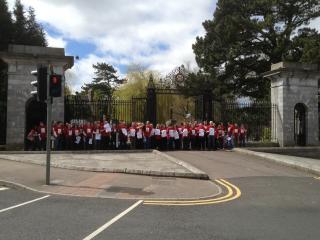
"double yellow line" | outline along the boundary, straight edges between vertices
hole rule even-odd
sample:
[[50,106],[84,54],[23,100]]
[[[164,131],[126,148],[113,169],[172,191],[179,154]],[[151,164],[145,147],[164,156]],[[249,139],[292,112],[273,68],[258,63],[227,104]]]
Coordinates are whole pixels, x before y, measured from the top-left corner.
[[190,200],[145,200],[143,204],[146,205],[171,206],[185,206],[204,205],[208,205],[221,203],[231,201],[236,199],[240,197],[241,196],[241,192],[239,188],[238,187],[223,179],[218,179],[214,181],[226,189],[226,194],[223,196],[215,198],[208,199]]

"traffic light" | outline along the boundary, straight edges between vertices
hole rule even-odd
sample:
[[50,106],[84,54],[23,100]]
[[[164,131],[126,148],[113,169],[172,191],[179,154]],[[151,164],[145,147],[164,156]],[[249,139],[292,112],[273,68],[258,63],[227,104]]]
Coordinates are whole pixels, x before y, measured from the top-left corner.
[[62,93],[62,75],[53,74],[51,75],[50,76],[50,96],[53,97],[61,97]]
[[31,71],[31,74],[36,77],[37,80],[31,82],[31,85],[35,86],[37,90],[35,91],[31,91],[31,95],[36,96],[37,96],[38,100],[42,102],[46,100],[47,98],[47,67],[40,66],[36,69],[38,70]]

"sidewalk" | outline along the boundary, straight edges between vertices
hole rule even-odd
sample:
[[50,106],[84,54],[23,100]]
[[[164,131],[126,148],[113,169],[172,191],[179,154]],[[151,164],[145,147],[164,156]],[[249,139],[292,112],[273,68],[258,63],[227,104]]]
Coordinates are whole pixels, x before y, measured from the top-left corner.
[[[56,153],[51,155],[51,166],[53,167],[73,170],[99,172],[118,173],[125,173],[142,175],[189,178],[200,179],[209,179],[207,174],[192,166],[161,152],[155,150],[148,152],[130,152],[114,153],[116,152],[108,153],[89,153],[85,152],[81,153]],[[43,153],[27,153],[12,152],[4,154],[0,152],[0,159],[26,163],[30,163],[40,165],[46,165],[46,155]]]
[[184,178],[166,177],[157,177],[116,173],[100,173],[85,171],[80,171],[57,168],[51,168],[51,185],[45,185],[45,166],[38,165],[7,160],[0,160],[0,185],[12,187],[25,188],[45,193],[89,197],[111,198],[122,199],[194,199],[205,198],[215,196],[221,193],[221,189],[211,181]]
[[279,164],[292,167],[296,169],[302,170],[308,172],[318,175],[320,175],[320,160],[316,159],[308,158],[283,155],[271,153],[259,152],[251,150],[239,148],[235,148],[234,151],[245,154],[255,156],[261,157],[261,158],[275,162]]

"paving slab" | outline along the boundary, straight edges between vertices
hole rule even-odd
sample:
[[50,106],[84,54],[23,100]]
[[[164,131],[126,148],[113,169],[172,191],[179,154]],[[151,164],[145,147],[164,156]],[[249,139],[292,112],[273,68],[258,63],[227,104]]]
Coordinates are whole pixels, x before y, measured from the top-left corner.
[[[53,167],[74,170],[98,172],[119,173],[125,173],[142,175],[189,178],[200,179],[209,179],[208,175],[200,170],[192,166],[165,154],[157,151],[151,152],[144,152],[98,153],[89,153],[85,152],[81,153],[56,153],[51,155],[51,166]],[[43,153],[8,153],[6,154],[0,153],[0,159],[40,165],[46,165],[46,155]]]

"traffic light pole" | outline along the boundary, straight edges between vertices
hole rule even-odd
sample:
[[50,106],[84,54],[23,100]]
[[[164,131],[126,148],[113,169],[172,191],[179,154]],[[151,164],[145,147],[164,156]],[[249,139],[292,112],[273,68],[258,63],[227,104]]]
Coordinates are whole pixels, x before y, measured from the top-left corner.
[[51,141],[52,119],[51,121],[52,115],[52,98],[50,95],[50,83],[49,85],[50,77],[50,71],[49,69],[47,76],[47,119],[47,128],[46,155],[46,185],[50,185],[50,174],[51,156]]

